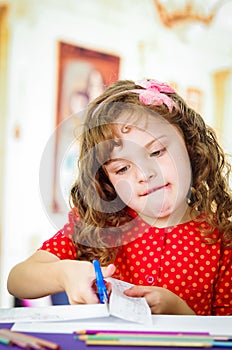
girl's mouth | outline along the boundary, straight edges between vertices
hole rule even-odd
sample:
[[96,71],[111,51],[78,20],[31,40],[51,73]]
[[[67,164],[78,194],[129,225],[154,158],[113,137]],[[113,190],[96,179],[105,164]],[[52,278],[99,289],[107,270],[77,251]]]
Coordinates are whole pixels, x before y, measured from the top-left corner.
[[170,184],[168,182],[167,184],[160,186],[152,188],[148,190],[147,191],[142,193],[143,194],[140,194],[141,197],[146,196],[150,194],[158,191],[159,190],[167,188]]

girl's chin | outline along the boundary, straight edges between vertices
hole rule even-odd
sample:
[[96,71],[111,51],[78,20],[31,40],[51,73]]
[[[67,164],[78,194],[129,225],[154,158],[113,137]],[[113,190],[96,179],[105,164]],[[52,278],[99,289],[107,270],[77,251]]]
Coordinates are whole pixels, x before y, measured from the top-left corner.
[[159,210],[155,211],[143,210],[143,211],[139,213],[139,216],[146,222],[151,225],[153,225],[159,227],[172,226],[190,220],[190,218],[188,208],[186,210],[186,206],[184,206],[178,209],[174,210],[174,208],[170,206],[165,208],[163,207]]
[[172,210],[161,210],[163,211],[152,212],[144,211],[139,213],[139,216],[145,221],[148,223],[155,223],[157,221],[164,220],[166,221],[172,214],[173,213]]
[[169,205],[165,206],[160,207],[162,208],[154,208],[151,212],[150,207],[148,211],[144,210],[143,212],[143,215],[150,217],[154,219],[164,218],[169,216],[173,214],[173,208]]

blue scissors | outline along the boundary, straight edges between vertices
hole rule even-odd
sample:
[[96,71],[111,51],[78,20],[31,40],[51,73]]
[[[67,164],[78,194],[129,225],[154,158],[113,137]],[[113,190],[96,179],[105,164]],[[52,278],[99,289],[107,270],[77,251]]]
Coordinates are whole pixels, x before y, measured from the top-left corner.
[[102,273],[100,265],[98,260],[93,260],[94,269],[95,269],[96,278],[96,282],[100,303],[104,304],[104,303],[108,304],[109,298],[106,286],[105,285],[104,279]]

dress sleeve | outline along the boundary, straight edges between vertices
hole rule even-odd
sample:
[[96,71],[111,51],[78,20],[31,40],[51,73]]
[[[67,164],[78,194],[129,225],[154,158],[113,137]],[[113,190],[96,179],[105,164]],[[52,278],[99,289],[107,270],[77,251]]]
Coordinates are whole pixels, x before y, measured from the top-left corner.
[[[51,238],[45,241],[39,249],[40,250],[44,250],[49,252],[55,255],[60,259],[63,260],[67,259],[74,260],[76,259],[77,251],[77,249],[74,243],[72,238],[74,233],[74,220],[73,213],[69,213],[69,222]],[[75,221],[79,218],[75,217]]]
[[213,305],[213,315],[232,315],[232,259],[232,248],[223,250],[220,263],[218,278],[215,285],[215,291]]

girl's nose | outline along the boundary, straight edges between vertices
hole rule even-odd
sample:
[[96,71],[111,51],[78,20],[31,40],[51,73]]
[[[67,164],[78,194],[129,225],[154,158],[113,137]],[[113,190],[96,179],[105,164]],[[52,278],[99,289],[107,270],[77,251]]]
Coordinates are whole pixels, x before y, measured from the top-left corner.
[[157,170],[156,172],[155,166],[150,166],[150,164],[142,164],[138,169],[138,181],[141,182],[148,182],[155,178],[157,174]]

